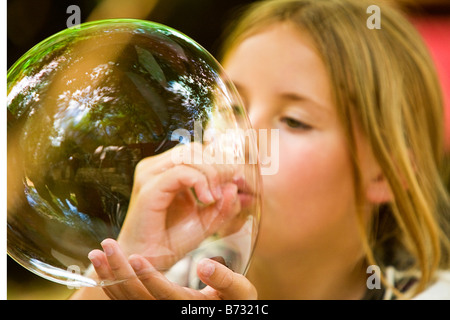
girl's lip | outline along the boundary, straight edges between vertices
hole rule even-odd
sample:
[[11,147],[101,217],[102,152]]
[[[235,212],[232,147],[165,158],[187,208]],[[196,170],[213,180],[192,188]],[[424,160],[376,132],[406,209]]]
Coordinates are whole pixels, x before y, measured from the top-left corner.
[[250,185],[247,182],[243,177],[235,177],[233,180],[233,181],[236,185],[238,188],[238,193],[241,193],[254,194],[254,192]]

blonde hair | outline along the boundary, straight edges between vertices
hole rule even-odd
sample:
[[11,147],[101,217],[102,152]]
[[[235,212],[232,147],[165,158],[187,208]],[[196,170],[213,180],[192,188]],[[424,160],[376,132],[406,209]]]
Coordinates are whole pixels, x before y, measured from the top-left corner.
[[[420,292],[430,283],[436,270],[449,268],[450,245],[449,240],[449,197],[442,180],[444,161],[443,106],[439,83],[432,61],[418,33],[402,15],[390,7],[378,4],[381,9],[381,29],[370,29],[365,25],[368,18],[367,8],[376,2],[341,0],[273,0],[254,3],[245,12],[224,42],[223,60],[245,39],[275,23],[291,23],[311,36],[330,76],[336,106],[343,125],[352,151],[355,171],[354,175],[358,208],[362,208],[365,200],[361,184],[362,174],[358,166],[355,133],[356,126],[364,134],[381,168],[393,194],[393,200],[376,209],[368,231],[364,226],[361,211],[360,216],[362,237],[368,263],[384,267],[391,265],[402,270],[419,270],[421,275],[412,294]],[[400,293],[393,289],[400,298]]]

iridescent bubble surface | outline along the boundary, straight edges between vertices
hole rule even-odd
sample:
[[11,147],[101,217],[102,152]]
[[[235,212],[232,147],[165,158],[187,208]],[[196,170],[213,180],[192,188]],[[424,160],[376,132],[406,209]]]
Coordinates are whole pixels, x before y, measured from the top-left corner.
[[[209,156],[196,163],[197,168],[215,161],[214,166],[236,166],[241,175],[239,188],[241,208],[238,214],[209,234],[195,235],[201,241],[163,270],[172,281],[195,288],[201,287],[195,271],[195,262],[204,257],[216,257],[236,272],[245,273],[256,240],[260,211],[260,183],[254,136],[249,133],[251,128],[236,92],[213,57],[191,39],[171,28],[147,21],[120,19],[87,23],[78,28],[67,29],[39,43],[14,64],[8,72],[7,106],[8,120],[8,254],[26,268],[47,279],[74,287],[108,285],[97,280],[87,256],[92,249],[101,249],[100,242],[107,238],[117,239],[127,214],[136,165],[143,159],[165,153],[177,146],[199,143],[208,150]],[[178,241],[187,241],[194,236],[179,231]],[[139,248],[131,253],[144,254]]]

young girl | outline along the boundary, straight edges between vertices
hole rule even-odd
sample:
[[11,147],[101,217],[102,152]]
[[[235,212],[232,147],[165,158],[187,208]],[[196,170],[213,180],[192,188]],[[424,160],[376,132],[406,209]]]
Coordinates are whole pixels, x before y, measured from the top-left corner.
[[[94,250],[89,256],[100,279],[117,280],[138,277],[126,283],[105,287],[105,292],[110,298],[187,299],[343,299],[450,298],[449,259],[449,196],[440,176],[443,165],[443,112],[439,85],[429,56],[417,33],[404,17],[390,8],[380,5],[381,24],[379,29],[368,28],[367,21],[372,14],[366,10],[375,2],[343,0],[275,0],[255,3],[247,10],[226,41],[222,64],[239,91],[254,129],[279,129],[279,170],[277,174],[263,176],[264,202],[260,233],[250,268],[245,278],[213,260],[203,260],[198,266],[198,276],[208,287],[198,291],[181,287],[170,282],[142,256],[134,255],[127,257],[127,247],[134,245],[131,239],[139,219],[128,219],[118,242],[107,238],[102,244],[104,251]],[[165,159],[161,156],[139,166],[135,174],[154,178],[134,181],[136,190],[158,190],[166,187],[154,182],[161,173],[151,168]],[[137,217],[145,211],[146,195],[133,190],[132,201],[128,215]],[[235,211],[237,189],[230,182],[223,187],[221,196],[228,205],[226,212]],[[100,298],[101,289],[84,288],[73,298]],[[381,271],[382,289],[371,288],[370,276],[379,267]],[[192,176],[207,176],[198,191],[207,198],[207,190],[212,178],[206,174],[193,171]],[[173,175],[171,187],[181,183]],[[160,200],[166,209],[171,200]]]

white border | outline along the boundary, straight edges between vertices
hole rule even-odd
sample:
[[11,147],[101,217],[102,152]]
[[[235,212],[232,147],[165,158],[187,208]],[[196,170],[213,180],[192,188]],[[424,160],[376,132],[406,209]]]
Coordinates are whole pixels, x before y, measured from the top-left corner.
[[0,300],[7,300],[7,255],[6,236],[7,216],[6,212],[7,204],[7,199],[6,195],[7,189],[6,179],[7,169],[7,161],[6,157],[7,153],[6,140],[7,127],[6,110],[7,66],[6,50],[7,40],[7,1],[0,1],[0,54],[0,69],[2,73],[0,77],[0,98],[4,109],[0,113],[1,124],[0,127],[0,144],[1,148],[0,153],[0,166],[1,170],[0,175],[0,224],[1,228],[0,235]]

